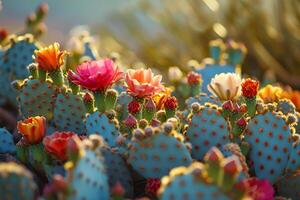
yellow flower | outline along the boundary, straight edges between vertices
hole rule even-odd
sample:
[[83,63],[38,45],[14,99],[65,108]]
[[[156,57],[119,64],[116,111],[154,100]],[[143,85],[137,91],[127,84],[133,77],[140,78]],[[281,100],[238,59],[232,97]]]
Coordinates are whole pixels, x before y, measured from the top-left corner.
[[258,95],[265,103],[277,102],[279,99],[283,98],[284,93],[283,92],[282,88],[277,86],[272,86],[270,84],[259,90]]
[[35,54],[34,57],[35,61],[41,69],[42,69],[49,72],[57,69],[64,64],[64,58],[66,54],[66,51],[61,51],[59,50],[60,46],[58,43],[54,43],[54,44],[39,50],[37,50],[33,53]]

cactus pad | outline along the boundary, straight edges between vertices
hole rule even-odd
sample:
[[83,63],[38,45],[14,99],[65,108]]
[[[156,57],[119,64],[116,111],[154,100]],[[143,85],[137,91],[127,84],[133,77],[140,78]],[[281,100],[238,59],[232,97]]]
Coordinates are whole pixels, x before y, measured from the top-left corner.
[[295,172],[300,169],[300,141],[298,138],[298,141],[293,144],[293,149],[292,147],[291,152],[290,154],[288,163],[286,167],[286,172],[289,174]]
[[63,131],[72,131],[78,134],[86,133],[85,132],[85,126],[83,120],[84,122],[86,112],[86,108],[85,107],[81,96],[75,95],[70,93],[62,94],[62,93],[57,96],[54,107],[54,117],[53,119],[54,123],[58,130]]
[[199,110],[193,113],[186,134],[187,141],[190,141],[193,147],[192,153],[192,157],[198,160],[202,160],[205,154],[205,153],[209,151],[211,147],[215,146],[219,148],[223,145],[229,142],[229,135],[228,126],[226,120],[222,116],[217,106],[207,105],[209,106],[199,106]]
[[107,144],[111,147],[117,146],[116,145],[116,139],[119,135],[119,132],[114,123],[115,122],[111,122],[105,114],[100,114],[99,112],[95,112],[87,116],[86,123],[86,127],[87,133],[88,135],[95,134],[102,136]]
[[33,79],[31,80],[25,80],[19,92],[20,111],[24,117],[39,116],[45,116],[48,120],[52,118],[53,114],[53,109],[54,97],[56,94],[56,92],[52,85],[46,82],[41,82],[41,81],[37,79]]
[[16,151],[16,147],[14,143],[12,134],[8,132],[5,128],[0,128],[0,153],[5,153],[14,154]]
[[292,145],[291,135],[291,131],[289,125],[285,121],[282,115],[278,113],[274,112],[265,112],[264,114],[260,114],[256,116],[249,122],[245,132],[245,140],[250,144],[251,148],[249,154],[251,162],[253,162],[254,166],[254,170],[257,177],[261,179],[268,179],[272,183],[274,183],[278,177],[282,175],[284,169],[287,164]]
[[32,174],[26,169],[20,165],[12,162],[10,163],[0,163],[0,182],[1,186],[2,186],[0,190],[1,196],[1,200],[30,200],[35,199],[36,194],[37,190],[37,187],[33,180]]
[[203,105],[208,102],[220,106],[222,102],[217,98],[213,96],[209,95],[208,95],[205,93],[199,93],[201,94],[194,96],[196,97],[191,97],[186,100],[186,105],[189,109],[193,103],[197,102],[201,105]]

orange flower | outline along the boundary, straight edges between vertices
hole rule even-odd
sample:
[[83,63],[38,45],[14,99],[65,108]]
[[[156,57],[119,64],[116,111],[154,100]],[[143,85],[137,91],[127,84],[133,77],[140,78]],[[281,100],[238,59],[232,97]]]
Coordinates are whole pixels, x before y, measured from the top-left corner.
[[152,98],[154,101],[156,105],[156,108],[159,110],[164,108],[164,104],[168,97],[170,97],[172,92],[172,89],[168,87],[163,87],[162,91],[158,93],[154,94],[154,96]]
[[43,117],[37,116],[35,117],[31,117],[17,123],[17,126],[18,130],[28,143],[32,144],[36,144],[40,142],[43,138],[46,130],[46,119]]
[[39,68],[49,72],[57,69],[62,65],[64,64],[64,58],[66,54],[66,51],[60,51],[59,49],[60,45],[58,43],[54,43],[54,44],[39,50],[37,50],[33,53],[35,53],[34,59],[35,57],[35,62],[38,63]]
[[289,91],[285,91],[283,94],[283,97],[288,99],[291,100],[297,109],[298,111],[300,108],[300,91],[296,90],[287,90]]
[[268,85],[263,88],[259,90],[258,95],[262,100],[266,103],[276,102],[277,101],[283,97],[283,92],[282,88],[277,86]]

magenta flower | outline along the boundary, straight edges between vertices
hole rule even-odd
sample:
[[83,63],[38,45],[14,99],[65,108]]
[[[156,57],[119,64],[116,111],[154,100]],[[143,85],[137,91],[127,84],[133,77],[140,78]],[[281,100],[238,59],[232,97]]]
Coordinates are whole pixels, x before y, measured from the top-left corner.
[[69,81],[84,88],[94,92],[97,91],[104,91],[108,89],[112,84],[118,81],[122,78],[122,74],[123,74],[116,66],[115,68],[113,61],[109,59],[103,59],[105,60],[93,61],[88,61],[83,63],[76,68],[75,72],[71,71],[69,71],[68,76]]
[[254,200],[273,200],[274,192],[274,190],[272,186],[269,182],[268,180],[261,180],[257,178],[249,178],[244,180],[247,186],[248,194]]

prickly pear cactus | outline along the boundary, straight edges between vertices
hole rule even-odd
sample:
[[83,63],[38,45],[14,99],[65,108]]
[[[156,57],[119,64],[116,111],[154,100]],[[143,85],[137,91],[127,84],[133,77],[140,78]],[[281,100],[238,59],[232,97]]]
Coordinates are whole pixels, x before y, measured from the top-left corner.
[[125,92],[121,92],[119,96],[118,95],[117,104],[118,118],[121,122],[121,120],[125,120],[128,115],[128,111],[127,107],[129,103],[134,99]]
[[32,79],[30,80],[26,79],[21,87],[19,91],[19,99],[18,97],[19,102],[20,110],[22,114],[25,118],[32,116],[45,116],[48,120],[53,118],[53,108],[54,100],[56,95],[56,91],[55,90],[51,84],[46,82],[43,82],[37,79]]
[[277,187],[279,195],[289,198],[290,198],[293,200],[300,199],[300,173],[298,170],[298,172],[292,175],[285,176],[280,179],[276,185],[277,185]]
[[300,140],[298,139],[299,140],[294,143],[292,148],[291,151],[289,158],[289,160],[286,167],[286,173],[289,174],[293,173],[297,170],[300,169]]
[[72,131],[79,134],[84,133],[85,133],[85,125],[83,121],[84,121],[86,112],[86,108],[85,107],[81,96],[72,94],[73,93],[60,93],[57,97],[54,106],[54,117],[53,119],[54,123],[58,130],[63,131]]
[[16,79],[22,79],[26,78],[29,74],[28,69],[27,71],[27,66],[33,62],[33,60],[32,56],[34,53],[34,51],[38,49],[38,44],[34,43],[32,35],[27,34],[27,35],[16,37],[11,40],[11,45],[6,51],[3,58],[3,71],[10,74],[11,78],[11,82],[12,81]]
[[129,197],[133,197],[133,181],[131,175],[131,174],[125,161],[119,153],[105,145],[100,150],[104,158],[104,161],[108,177],[110,189],[111,188],[116,185],[115,184],[119,182],[125,190],[126,194],[125,196],[131,198]]
[[257,177],[261,179],[268,179],[271,183],[275,183],[275,182],[282,174],[287,164],[289,155],[291,151],[292,147],[291,131],[289,126],[286,122],[284,116],[279,113],[275,112],[268,111],[263,113],[259,114],[250,120],[246,129],[245,133],[245,140],[250,144],[250,148],[249,157],[254,166],[254,170]]
[[103,137],[105,142],[111,147],[115,147],[116,145],[116,140],[119,135],[119,132],[114,123],[115,122],[110,121],[106,115],[98,112],[95,112],[87,116],[86,121],[86,127],[87,133],[88,135],[95,134],[99,135]]
[[0,163],[0,183],[2,187],[0,189],[1,196],[1,200],[30,200],[35,199],[37,192],[37,187],[30,172],[22,166],[12,162],[10,163]]
[[128,161],[133,168],[141,175],[146,178],[160,178],[163,176],[167,175],[172,168],[180,166],[188,166],[192,161],[188,147],[184,143],[182,135],[173,130],[173,126],[171,123],[167,123],[162,126],[164,127],[157,128],[147,127],[144,131],[140,129],[136,129],[133,134],[134,138],[133,138],[129,148],[129,156]]
[[67,173],[68,179],[71,191],[67,199],[70,200],[83,200],[81,199],[97,200],[101,199],[105,200],[109,200],[109,189],[107,176],[105,170],[104,161],[102,156],[98,149],[97,149],[102,142],[101,137],[94,135],[84,142],[80,149],[79,157],[75,163],[69,164],[69,169],[66,163]]
[[201,106],[197,103],[192,105],[193,113],[190,120],[188,130],[187,128],[186,135],[187,141],[190,141],[193,147],[192,152],[192,157],[198,160],[202,160],[205,154],[205,153],[209,151],[211,147],[216,146],[220,148],[223,145],[229,142],[229,135],[228,126],[226,120],[222,116],[219,110],[218,106],[210,104],[206,104],[206,106]]
[[289,100],[287,99],[281,99],[280,101],[279,99],[277,106],[277,110],[282,112],[282,113],[286,115],[290,113],[295,113],[296,111],[295,105]]
[[[175,168],[171,170],[170,174],[162,179],[162,184],[158,192],[161,200],[165,200],[172,199],[176,200],[187,199],[202,199],[207,200],[214,199],[221,200],[238,199],[242,199],[246,195],[237,188],[234,187],[237,182],[236,177],[240,174],[240,169],[239,162],[232,157],[226,159],[222,158],[214,158],[219,160],[213,160],[212,162],[203,164],[204,163],[196,162],[188,167],[181,167]],[[228,169],[235,169],[231,170]]]
[[8,132],[5,128],[0,128],[0,153],[5,153],[14,154],[16,151],[16,147],[14,143],[12,134]]

